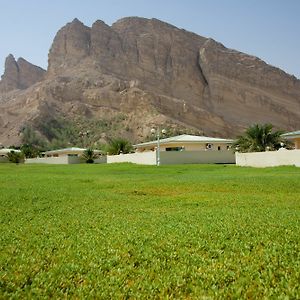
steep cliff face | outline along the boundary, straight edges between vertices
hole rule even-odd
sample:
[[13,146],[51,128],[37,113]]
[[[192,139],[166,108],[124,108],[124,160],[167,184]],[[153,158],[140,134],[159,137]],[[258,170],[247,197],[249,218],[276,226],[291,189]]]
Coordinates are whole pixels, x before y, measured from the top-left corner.
[[281,128],[298,128],[300,119],[300,81],[293,76],[291,76],[279,69],[269,65],[257,58],[237,51],[228,49],[219,43],[209,39],[205,43],[199,50],[199,64],[208,83],[208,96],[212,105],[212,110],[221,117],[228,123],[246,126],[252,123],[259,123],[270,122]]
[[10,54],[6,59],[5,64],[5,72],[1,78],[0,85],[0,93],[7,92],[18,89],[25,89],[38,82],[43,80],[45,76],[46,71],[41,68],[30,63],[24,59],[20,58],[16,61],[13,55]]
[[51,48],[49,52],[48,67],[48,74],[57,75],[63,72],[67,69],[77,65],[81,60],[89,55],[90,51],[90,28],[86,26],[76,18],[71,23],[69,23],[59,30],[55,37]]
[[[113,131],[109,127],[101,133],[101,137],[113,135],[123,135],[135,142],[143,140],[149,133],[151,127],[157,125],[167,126],[174,129],[179,128],[221,137],[233,137],[251,124],[269,122],[285,130],[300,129],[300,81],[295,78],[255,57],[229,49],[211,39],[204,38],[155,19],[133,18],[123,18],[110,26],[101,21],[97,21],[89,28],[76,19],[59,30],[49,52],[49,64],[47,74],[43,72],[32,77],[28,63],[20,59],[16,62],[12,56],[7,57],[6,68],[0,84],[0,142],[4,143],[13,137],[17,142],[19,129],[25,123],[38,124],[41,120],[59,116],[72,120],[104,120],[109,123],[118,123]],[[32,85],[41,80],[38,84]]]

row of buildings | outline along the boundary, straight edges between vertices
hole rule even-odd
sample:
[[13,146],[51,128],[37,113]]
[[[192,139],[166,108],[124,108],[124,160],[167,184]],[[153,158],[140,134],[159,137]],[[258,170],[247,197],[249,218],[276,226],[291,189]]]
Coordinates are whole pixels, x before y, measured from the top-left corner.
[[[233,140],[201,136],[187,135],[183,135],[162,139],[157,135],[157,140],[134,145],[134,153],[115,155],[101,155],[100,151],[95,151],[99,156],[94,163],[115,163],[128,162],[140,164],[156,165],[177,164],[218,163],[222,164],[235,163],[242,166],[247,166],[264,167],[282,165],[300,165],[300,131],[283,134],[283,137],[292,141],[295,146],[295,150],[287,150],[283,148],[278,151],[273,151],[250,153],[235,153],[231,147]],[[24,163],[68,164],[74,164],[83,162],[81,157],[85,149],[77,148],[66,148],[45,152],[41,158],[26,159]],[[12,149],[0,149],[0,162],[7,161],[6,156]]]

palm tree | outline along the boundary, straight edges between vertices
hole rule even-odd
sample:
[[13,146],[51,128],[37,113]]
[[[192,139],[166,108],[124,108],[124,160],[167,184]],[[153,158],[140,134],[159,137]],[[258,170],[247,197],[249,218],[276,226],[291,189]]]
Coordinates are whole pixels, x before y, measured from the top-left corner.
[[233,147],[237,149],[240,152],[262,152],[268,150],[278,150],[281,146],[282,143],[286,143],[281,137],[283,132],[279,130],[272,132],[273,126],[272,124],[265,124],[261,125],[255,124],[246,129],[244,135],[239,136],[235,142],[233,143]]
[[111,140],[110,140],[107,148],[107,152],[111,155],[117,155],[121,153],[125,154],[131,152],[133,148],[131,143],[127,140],[122,138],[116,138]]
[[85,161],[87,163],[94,163],[94,161],[98,156],[94,151],[93,149],[89,148],[87,149],[83,152],[82,157]]

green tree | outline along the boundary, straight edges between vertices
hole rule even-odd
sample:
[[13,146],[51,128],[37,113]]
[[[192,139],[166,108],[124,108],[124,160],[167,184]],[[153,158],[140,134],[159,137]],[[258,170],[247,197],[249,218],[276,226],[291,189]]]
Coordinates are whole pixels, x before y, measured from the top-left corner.
[[37,148],[45,148],[46,144],[46,143],[45,139],[40,136],[38,136],[36,132],[32,127],[28,126],[25,126],[21,132],[21,139],[23,144],[30,145]]
[[132,145],[128,140],[121,138],[116,138],[110,140],[107,147],[107,152],[111,155],[117,155],[121,153],[126,154],[126,153],[130,153],[133,149]]
[[82,157],[85,161],[87,163],[94,163],[94,161],[98,156],[94,151],[93,149],[89,148],[87,149],[83,152]]
[[11,152],[7,153],[7,157],[10,162],[18,164],[24,161],[24,154],[21,152],[17,152],[12,150]]
[[287,143],[281,136],[283,132],[279,130],[277,131],[273,131],[273,124],[265,124],[261,125],[257,124],[254,124],[247,129],[243,135],[239,136],[233,144],[233,148],[236,148],[240,152],[262,152],[268,150],[277,150],[281,147],[281,143]]
[[25,157],[26,158],[34,158],[39,156],[41,151],[40,149],[35,146],[28,144],[25,144],[21,145],[20,149],[24,155]]

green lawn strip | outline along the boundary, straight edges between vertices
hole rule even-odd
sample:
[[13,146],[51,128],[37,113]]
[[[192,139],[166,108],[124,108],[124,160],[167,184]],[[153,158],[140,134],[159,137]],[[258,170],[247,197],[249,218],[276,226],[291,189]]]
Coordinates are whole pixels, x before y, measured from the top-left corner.
[[300,266],[299,244],[300,220],[300,170],[292,167],[257,169],[217,165],[190,165],[153,167],[124,164],[110,165],[42,166],[0,165],[0,201],[1,205],[0,220],[1,231],[0,242],[0,298],[61,298],[65,297],[86,298],[190,298],[235,299],[264,298],[299,298]]

